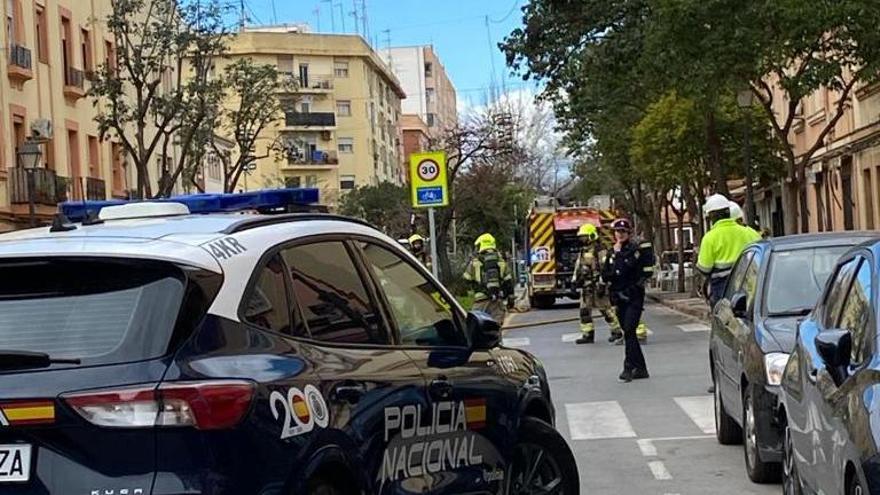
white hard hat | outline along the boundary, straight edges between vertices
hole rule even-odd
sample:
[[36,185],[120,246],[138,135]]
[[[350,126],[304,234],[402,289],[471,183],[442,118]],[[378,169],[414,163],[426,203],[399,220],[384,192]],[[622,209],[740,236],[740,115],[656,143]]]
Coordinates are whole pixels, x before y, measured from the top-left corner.
[[742,219],[744,215],[743,216],[743,211],[739,204],[734,201],[730,201],[729,205],[730,213],[730,218],[735,220]]
[[713,212],[721,210],[730,208],[730,202],[724,195],[720,194],[712,194],[706,201],[703,207],[703,212],[705,216]]

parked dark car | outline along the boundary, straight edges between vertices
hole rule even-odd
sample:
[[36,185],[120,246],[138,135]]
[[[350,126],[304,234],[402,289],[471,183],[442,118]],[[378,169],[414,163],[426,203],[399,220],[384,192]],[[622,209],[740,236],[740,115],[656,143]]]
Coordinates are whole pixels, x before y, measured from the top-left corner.
[[715,391],[715,405],[718,441],[724,445],[743,442],[747,473],[753,481],[762,483],[777,480],[780,473],[782,454],[782,423],[777,416],[777,396],[782,373],[794,343],[797,320],[809,313],[840,256],[857,244],[876,237],[876,234],[848,232],[791,236],[761,241],[748,247],[740,257],[731,275],[724,297],[714,308],[710,344],[710,359]]
[[880,354],[878,350],[877,287],[880,241],[861,245],[840,260],[814,310],[799,326],[797,341],[783,375],[781,401],[785,419],[784,428],[785,449],[784,454],[783,487],[786,494],[816,493],[835,494],[880,494],[880,420]]

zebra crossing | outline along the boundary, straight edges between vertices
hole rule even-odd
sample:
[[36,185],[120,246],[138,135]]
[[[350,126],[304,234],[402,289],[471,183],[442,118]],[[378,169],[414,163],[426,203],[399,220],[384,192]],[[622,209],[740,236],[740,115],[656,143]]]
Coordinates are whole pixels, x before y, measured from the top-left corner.
[[[585,440],[639,438],[637,431],[619,401],[598,401],[596,402],[566,403],[564,409],[570,439],[574,441]],[[715,435],[715,422],[712,395],[691,397],[675,397],[670,400],[683,413],[681,419],[686,431],[689,427],[695,436],[701,433],[705,435]]]

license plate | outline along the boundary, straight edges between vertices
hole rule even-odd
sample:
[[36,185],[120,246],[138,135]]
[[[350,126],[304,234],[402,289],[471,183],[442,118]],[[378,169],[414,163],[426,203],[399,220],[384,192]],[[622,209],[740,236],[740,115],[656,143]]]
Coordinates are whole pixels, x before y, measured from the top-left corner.
[[0,445],[0,483],[19,482],[24,482],[29,481],[30,474],[32,446],[27,444],[12,444],[10,445]]

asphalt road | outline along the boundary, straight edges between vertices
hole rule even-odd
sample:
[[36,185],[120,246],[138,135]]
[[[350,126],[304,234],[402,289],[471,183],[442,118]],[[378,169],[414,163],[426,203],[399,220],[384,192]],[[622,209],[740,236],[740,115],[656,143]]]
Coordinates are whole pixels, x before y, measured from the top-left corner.
[[[742,446],[720,446],[715,439],[712,397],[706,390],[709,384],[707,348],[708,330],[704,323],[659,305],[648,305],[645,320],[652,332],[644,350],[652,378],[626,384],[618,382],[617,377],[622,369],[623,347],[607,344],[608,330],[603,321],[597,325],[597,344],[577,346],[577,321],[505,331],[505,344],[528,350],[542,360],[547,368],[557,413],[557,427],[570,443],[578,462],[583,494],[657,495],[740,494],[780,494],[780,485],[755,485],[745,475]],[[553,309],[512,315],[507,324],[516,325],[578,316],[576,304],[560,305]]]

